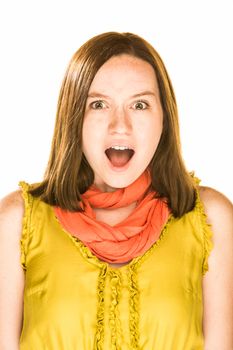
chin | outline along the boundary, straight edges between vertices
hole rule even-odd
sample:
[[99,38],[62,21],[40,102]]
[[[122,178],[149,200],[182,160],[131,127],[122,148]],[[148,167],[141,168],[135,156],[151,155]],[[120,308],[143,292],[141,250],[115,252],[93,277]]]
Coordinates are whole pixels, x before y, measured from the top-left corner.
[[124,188],[128,186],[134,182],[141,174],[139,174],[135,179],[135,176],[129,176],[125,175],[125,176],[122,174],[118,174],[116,177],[116,179],[111,178],[111,179],[109,182],[107,178],[105,181],[105,184],[110,187],[115,189]]

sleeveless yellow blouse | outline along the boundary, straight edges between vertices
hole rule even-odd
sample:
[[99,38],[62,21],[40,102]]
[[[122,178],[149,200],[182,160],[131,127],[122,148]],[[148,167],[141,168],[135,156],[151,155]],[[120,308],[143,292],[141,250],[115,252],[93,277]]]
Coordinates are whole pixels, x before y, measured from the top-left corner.
[[213,244],[211,238],[211,229],[207,223],[202,203],[198,194],[194,209],[180,218],[175,218],[171,215],[163,229],[157,242],[145,253],[124,266],[115,268],[100,260],[80,241],[64,230],[54,214],[53,207],[28,194],[29,185],[20,181],[25,202],[25,210],[21,243],[21,262],[25,272],[24,310],[23,325],[20,340],[20,350],[162,350],[204,350],[204,343],[202,325],[203,310],[202,289],[203,274],[208,270],[208,256]]

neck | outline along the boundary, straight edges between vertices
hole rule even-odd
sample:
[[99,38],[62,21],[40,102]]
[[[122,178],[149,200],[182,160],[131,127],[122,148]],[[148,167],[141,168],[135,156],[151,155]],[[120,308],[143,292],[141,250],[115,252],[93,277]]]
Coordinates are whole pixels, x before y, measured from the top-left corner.
[[102,192],[107,192],[112,193],[110,192],[114,192],[119,188],[116,188],[112,187],[107,184],[103,182],[101,183],[99,183],[95,180],[93,185]]

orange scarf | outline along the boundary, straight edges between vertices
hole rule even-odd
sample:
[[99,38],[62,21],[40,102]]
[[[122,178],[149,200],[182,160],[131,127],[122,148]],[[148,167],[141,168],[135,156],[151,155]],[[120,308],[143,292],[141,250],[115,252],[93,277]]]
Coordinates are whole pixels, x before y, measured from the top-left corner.
[[[138,179],[126,188],[118,189],[114,192],[101,192],[98,188],[93,185],[82,195],[84,205],[80,202],[81,206],[85,212],[71,212],[64,210],[59,207],[54,207],[56,217],[65,229],[80,240],[101,260],[111,263],[122,263],[127,262],[147,251],[159,237],[161,231],[169,216],[169,210],[165,201],[159,198],[154,198],[155,192],[152,191],[145,195],[145,193],[151,182],[149,171],[145,171]],[[104,208],[109,209],[125,207],[137,201],[137,205],[128,217],[118,224],[111,226],[101,221],[96,220],[94,212],[92,208]]]

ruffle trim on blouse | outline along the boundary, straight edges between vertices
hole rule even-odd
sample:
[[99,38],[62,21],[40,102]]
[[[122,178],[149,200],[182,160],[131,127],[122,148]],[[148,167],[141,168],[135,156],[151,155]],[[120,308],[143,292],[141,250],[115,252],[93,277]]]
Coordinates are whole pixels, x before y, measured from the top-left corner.
[[107,267],[103,266],[100,271],[99,277],[98,280],[98,288],[97,286],[98,299],[97,318],[96,335],[95,333],[94,345],[94,349],[98,350],[102,350],[103,348],[104,334],[104,295],[105,283],[106,279]]
[[89,249],[84,243],[74,236],[73,236],[63,228],[58,219],[55,217],[62,229],[70,238],[77,247],[84,258],[89,262],[99,267],[100,271],[98,279],[98,285],[97,290],[98,296],[97,317],[96,332],[94,342],[95,349],[102,350],[104,342],[104,293],[106,278],[108,274],[110,276],[111,298],[109,324],[111,331],[111,350],[121,350],[122,330],[121,331],[120,319],[118,313],[118,306],[120,298],[121,286],[121,275],[122,271],[126,270],[128,275],[129,283],[129,320],[130,342],[130,349],[135,350],[139,350],[139,318],[140,313],[139,306],[139,293],[137,277],[138,277],[137,270],[144,260],[148,258],[152,253],[161,243],[168,233],[168,229],[171,223],[175,220],[174,216],[170,214],[169,218],[164,226],[158,239],[143,255],[135,258],[129,263],[121,267],[115,268],[109,267],[109,264],[98,259]]
[[[120,297],[121,287],[121,275],[119,271],[108,271],[110,279],[111,295],[111,299],[109,317],[109,325],[111,332],[111,350],[121,350],[120,346],[122,337],[120,319],[118,310],[118,306]],[[100,271],[97,290],[98,296],[97,319],[97,323],[95,336],[94,343],[94,349],[101,350],[103,349],[104,339],[104,294],[105,284],[107,273],[107,266],[103,265]]]
[[20,241],[21,254],[20,261],[22,266],[25,271],[26,269],[26,259],[27,251],[29,236],[30,223],[31,209],[32,196],[28,194],[28,189],[29,191],[30,185],[24,181],[20,181],[18,185],[22,190],[22,196],[24,200],[24,214],[22,224],[22,233]]
[[129,320],[130,338],[130,342],[131,346],[130,349],[134,350],[138,350],[139,348],[139,293],[137,279],[137,274],[135,270],[135,266],[131,266],[133,267],[129,267],[129,290],[130,294],[129,299],[129,309],[130,315]]
[[212,239],[213,237],[212,226],[207,221],[207,217],[203,203],[200,198],[200,195],[198,190],[196,190],[196,210],[198,210],[201,222],[201,226],[203,234],[203,257],[202,274],[204,275],[208,270],[208,260],[210,253],[213,248],[213,243]]
[[[84,245],[84,243],[63,228],[62,227],[63,232],[65,232],[78,249],[81,254],[84,258],[85,260],[101,268],[105,265],[107,269],[107,264],[106,264],[98,259],[89,249],[88,247]],[[56,217],[56,219],[60,226],[61,225],[58,219]]]
[[139,303],[140,295],[138,287],[138,275],[137,270],[143,262],[143,261],[147,259],[157,247],[161,244],[162,240],[166,237],[170,224],[175,220],[174,215],[170,214],[169,218],[164,226],[158,239],[151,247],[151,248],[142,255],[134,259],[128,266],[129,290],[130,295],[129,300],[129,311],[130,313],[129,318],[130,340],[130,349],[135,350],[139,350],[139,338],[140,340],[139,331],[139,322],[140,316]]
[[122,336],[121,331],[120,319],[118,310],[118,306],[120,298],[121,286],[121,276],[119,271],[113,271],[109,270],[110,279],[111,295],[111,299],[109,317],[109,324],[111,332],[111,350],[121,350],[120,343],[121,345],[121,340]]
[[[80,240],[69,232],[64,229],[58,218],[54,215],[55,219],[64,233],[67,235],[78,249],[81,254],[84,258],[85,260],[101,268],[101,267],[105,266],[109,269],[113,269],[113,268],[109,267],[109,264],[101,260],[91,252],[91,250]],[[175,220],[173,214],[170,214],[169,217],[162,230],[159,237],[147,251],[142,255],[132,259],[130,263],[127,264],[120,267],[114,268],[114,270],[114,271],[119,270],[124,270],[135,265],[135,266],[139,267],[144,260],[148,258],[153,251],[158,247],[166,235],[169,227],[172,221]]]
[[127,266],[130,268],[132,268],[133,267],[135,271],[152,253],[161,243],[166,236],[170,225],[175,219],[173,215],[174,214],[170,214],[168,219],[162,230],[158,239],[153,244],[144,254],[133,259]]

